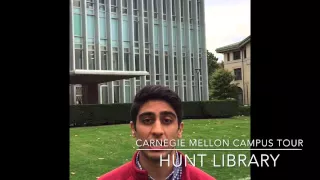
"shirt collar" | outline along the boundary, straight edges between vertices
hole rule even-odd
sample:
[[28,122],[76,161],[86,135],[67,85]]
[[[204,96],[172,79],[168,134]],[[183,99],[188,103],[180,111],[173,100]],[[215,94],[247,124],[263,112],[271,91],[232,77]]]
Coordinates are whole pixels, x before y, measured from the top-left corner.
[[[178,166],[177,168],[175,165],[173,170],[166,179],[167,180],[179,180],[181,179],[182,171],[182,166]],[[136,163],[137,169],[138,167],[141,171],[142,169],[142,167],[139,161],[139,157],[140,151],[138,151],[136,158]],[[180,158],[178,152],[176,152],[176,158],[177,156],[175,164],[178,165],[180,162]],[[148,174],[148,179],[153,180],[155,179],[153,178],[149,175]]]

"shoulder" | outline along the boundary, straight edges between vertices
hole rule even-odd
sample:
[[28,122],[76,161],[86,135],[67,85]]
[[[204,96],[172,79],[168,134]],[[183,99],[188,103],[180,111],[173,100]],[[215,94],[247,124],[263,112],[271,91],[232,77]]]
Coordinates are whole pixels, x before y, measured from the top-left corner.
[[127,162],[127,163],[120,166],[115,169],[113,169],[113,170],[102,175],[97,179],[100,180],[120,179],[118,180],[122,179],[125,180],[130,179],[131,173],[127,173],[130,171],[131,165],[132,162]]
[[216,180],[216,179],[207,173],[200,169],[196,167],[189,164],[186,167],[187,170],[190,177],[190,179],[195,180]]

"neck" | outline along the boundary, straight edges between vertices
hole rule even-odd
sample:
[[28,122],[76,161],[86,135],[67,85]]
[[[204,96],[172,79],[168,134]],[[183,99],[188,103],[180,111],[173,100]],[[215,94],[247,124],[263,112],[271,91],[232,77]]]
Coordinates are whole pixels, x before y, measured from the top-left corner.
[[[168,175],[173,171],[174,165],[173,167],[173,162],[175,162],[176,158],[176,151],[172,151],[168,156],[167,158],[163,158],[162,164],[160,167],[160,159],[158,160],[153,160],[149,159],[142,153],[140,153],[139,157],[139,161],[143,169],[145,169],[151,177],[157,180],[160,179],[158,180],[162,179],[165,180]],[[168,160],[169,158],[169,162],[168,164]]]

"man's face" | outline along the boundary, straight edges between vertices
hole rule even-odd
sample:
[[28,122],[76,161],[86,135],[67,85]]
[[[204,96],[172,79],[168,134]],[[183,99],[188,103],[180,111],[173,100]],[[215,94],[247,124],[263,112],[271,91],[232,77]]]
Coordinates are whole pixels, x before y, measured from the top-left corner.
[[[180,128],[178,125],[178,121],[177,116],[174,110],[167,102],[163,101],[155,100],[151,100],[142,105],[136,119],[136,130],[134,129],[134,125],[131,121],[131,127],[133,135],[136,139],[143,140],[137,142],[142,145],[147,140],[149,145],[151,144],[150,140],[154,142],[153,146],[157,146],[156,141],[161,142],[166,142],[167,147],[156,147],[156,149],[163,148],[168,149],[172,149],[173,147],[169,145],[175,145],[170,143],[173,139],[176,142],[177,139],[182,137],[183,123],[180,124]],[[144,150],[140,152],[149,159],[154,160],[159,160],[161,153],[163,158],[167,158],[168,154],[172,152],[171,150]],[[142,146],[141,149],[147,149],[151,147],[146,146]]]

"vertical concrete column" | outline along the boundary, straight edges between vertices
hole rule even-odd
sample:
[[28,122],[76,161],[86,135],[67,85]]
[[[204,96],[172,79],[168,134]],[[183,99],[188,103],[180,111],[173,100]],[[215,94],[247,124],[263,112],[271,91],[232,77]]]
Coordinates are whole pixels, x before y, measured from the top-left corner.
[[149,28],[149,33],[150,51],[150,59],[149,57],[150,63],[150,68],[149,66],[150,72],[150,84],[154,85],[155,83],[156,85],[156,80],[155,57],[155,53],[154,36],[154,2],[153,0],[149,0],[148,2],[149,8],[148,6]]
[[179,90],[178,92],[181,99],[184,100],[186,95],[184,93],[184,89],[183,72],[183,67],[182,50],[182,37],[183,39],[181,32],[182,25],[181,24],[181,2],[182,1],[178,0],[176,2],[177,9],[176,13],[177,31],[177,55],[178,73]]

